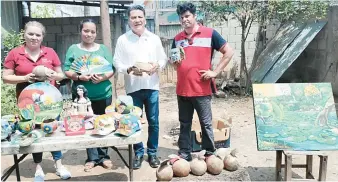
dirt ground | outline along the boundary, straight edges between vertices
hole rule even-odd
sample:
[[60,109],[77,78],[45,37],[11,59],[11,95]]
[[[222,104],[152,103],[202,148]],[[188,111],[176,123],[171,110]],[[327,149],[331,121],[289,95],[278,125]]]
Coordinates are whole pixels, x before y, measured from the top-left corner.
[[[232,117],[233,123],[231,138],[231,149],[236,148],[239,150],[238,157],[240,163],[249,173],[252,181],[275,181],[275,152],[257,151],[256,142],[256,138],[252,98],[248,97],[241,97],[230,96],[226,98],[213,98],[212,105],[214,117]],[[114,150],[109,150],[110,155],[114,165],[112,169],[108,170],[98,166],[89,172],[84,172],[83,168],[86,158],[86,150],[69,150],[63,152],[64,156],[63,163],[72,173],[71,181],[128,181],[128,170]],[[170,84],[162,86],[160,93],[160,124],[159,157],[163,160],[170,154],[176,154],[178,148],[176,144],[176,137],[170,136],[169,131],[173,128],[179,126],[177,104],[174,86]],[[147,162],[144,162],[141,169],[134,171],[134,180],[141,181],[156,181],[155,173],[156,169],[151,168]],[[45,180],[51,180],[56,181],[61,180],[55,174],[54,164],[50,152],[45,152],[42,164],[45,174]],[[29,155],[20,165],[21,181],[32,181],[34,177],[34,167],[31,155]],[[329,155],[328,164],[327,181],[334,181],[338,180],[338,152],[334,152]],[[13,156],[1,156],[1,172],[7,171],[13,163]],[[304,178],[305,174],[305,170],[301,169],[293,169],[293,178]],[[319,158],[314,156],[313,172],[315,177],[318,177]],[[305,156],[297,156],[292,159],[297,163],[305,163]],[[121,147],[121,152],[126,159],[128,158],[126,147]],[[10,181],[16,181],[15,172],[7,179]],[[147,133],[147,124],[143,124],[144,133]],[[118,94],[124,94],[124,90],[119,90]],[[148,136],[145,134],[143,138],[145,142]],[[211,178],[210,180],[216,180]]]

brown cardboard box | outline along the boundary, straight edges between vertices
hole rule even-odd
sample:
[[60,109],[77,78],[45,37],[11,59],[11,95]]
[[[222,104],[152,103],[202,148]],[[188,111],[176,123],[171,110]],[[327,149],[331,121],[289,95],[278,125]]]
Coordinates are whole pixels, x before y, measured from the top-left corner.
[[[232,120],[230,117],[227,121],[223,119],[217,118],[216,117],[213,121],[213,127],[215,146],[217,148],[225,148],[230,147],[230,132]],[[192,137],[191,135],[192,140],[192,144],[193,152],[202,150],[201,149],[202,139],[202,134],[200,124],[198,120],[193,120],[192,125]]]

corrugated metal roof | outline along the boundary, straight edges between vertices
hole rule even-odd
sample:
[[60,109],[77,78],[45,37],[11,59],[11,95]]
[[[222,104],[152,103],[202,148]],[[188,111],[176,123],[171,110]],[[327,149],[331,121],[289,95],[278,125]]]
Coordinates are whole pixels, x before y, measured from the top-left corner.
[[281,31],[274,37],[268,45],[266,49],[262,52],[258,59],[257,66],[252,75],[251,79],[253,83],[257,82],[262,83],[275,83],[290,66],[303,51],[319,32],[323,28],[327,21],[319,21],[317,22],[308,23],[300,24],[288,24],[282,27]]

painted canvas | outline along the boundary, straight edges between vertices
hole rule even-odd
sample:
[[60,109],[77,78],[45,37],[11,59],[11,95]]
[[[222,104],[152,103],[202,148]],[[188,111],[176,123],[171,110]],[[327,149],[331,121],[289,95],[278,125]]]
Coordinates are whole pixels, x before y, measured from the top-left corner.
[[257,137],[258,150],[262,151],[281,150],[308,151],[325,150],[338,150],[338,123],[333,95],[332,88],[330,83],[283,83],[281,84],[253,84],[253,91],[254,109]]
[[28,86],[23,90],[19,96],[18,101],[18,107],[23,118],[28,119],[32,119],[37,124],[41,124],[44,120],[49,119],[55,119],[61,114],[63,104],[62,100],[62,96],[58,89],[49,83],[45,82],[38,82],[32,84]]

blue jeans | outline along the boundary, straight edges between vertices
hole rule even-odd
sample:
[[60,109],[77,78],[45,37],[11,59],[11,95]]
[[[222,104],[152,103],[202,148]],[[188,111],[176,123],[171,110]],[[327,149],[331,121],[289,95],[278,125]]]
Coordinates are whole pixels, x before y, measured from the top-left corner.
[[[108,154],[108,147],[103,147],[101,148],[90,148],[86,149],[87,153],[87,157],[86,163],[89,162],[94,162],[96,166],[97,165],[101,164],[103,161],[111,159],[110,158]],[[99,115],[105,114],[105,108],[110,105],[111,105],[112,99],[111,95],[110,97],[107,98],[102,100],[97,100],[91,101],[91,103],[93,111],[94,114]]]
[[[147,116],[148,124],[148,133],[147,148],[147,152],[148,156],[155,155],[156,155],[158,147],[159,133],[159,94],[158,90],[155,90],[143,89],[129,94],[133,99],[133,101],[134,105],[143,109],[143,105],[145,106],[146,118]],[[135,152],[135,156],[143,156],[144,154],[144,147],[142,142],[139,142],[141,143],[135,144],[133,146]]]
[[[42,162],[42,158],[43,154],[42,152],[40,153],[32,153],[33,159],[35,164],[36,163],[40,163]],[[55,152],[51,152],[54,161],[58,160],[62,158],[62,152],[60,151],[53,151]]]
[[[32,153],[34,163],[41,163],[42,161],[43,153],[41,152],[37,153]],[[55,161],[61,159],[62,157],[63,156],[61,151],[55,151],[51,152],[51,153],[53,157],[53,161],[54,159]],[[41,129],[41,125],[37,125],[36,124],[35,129]]]

